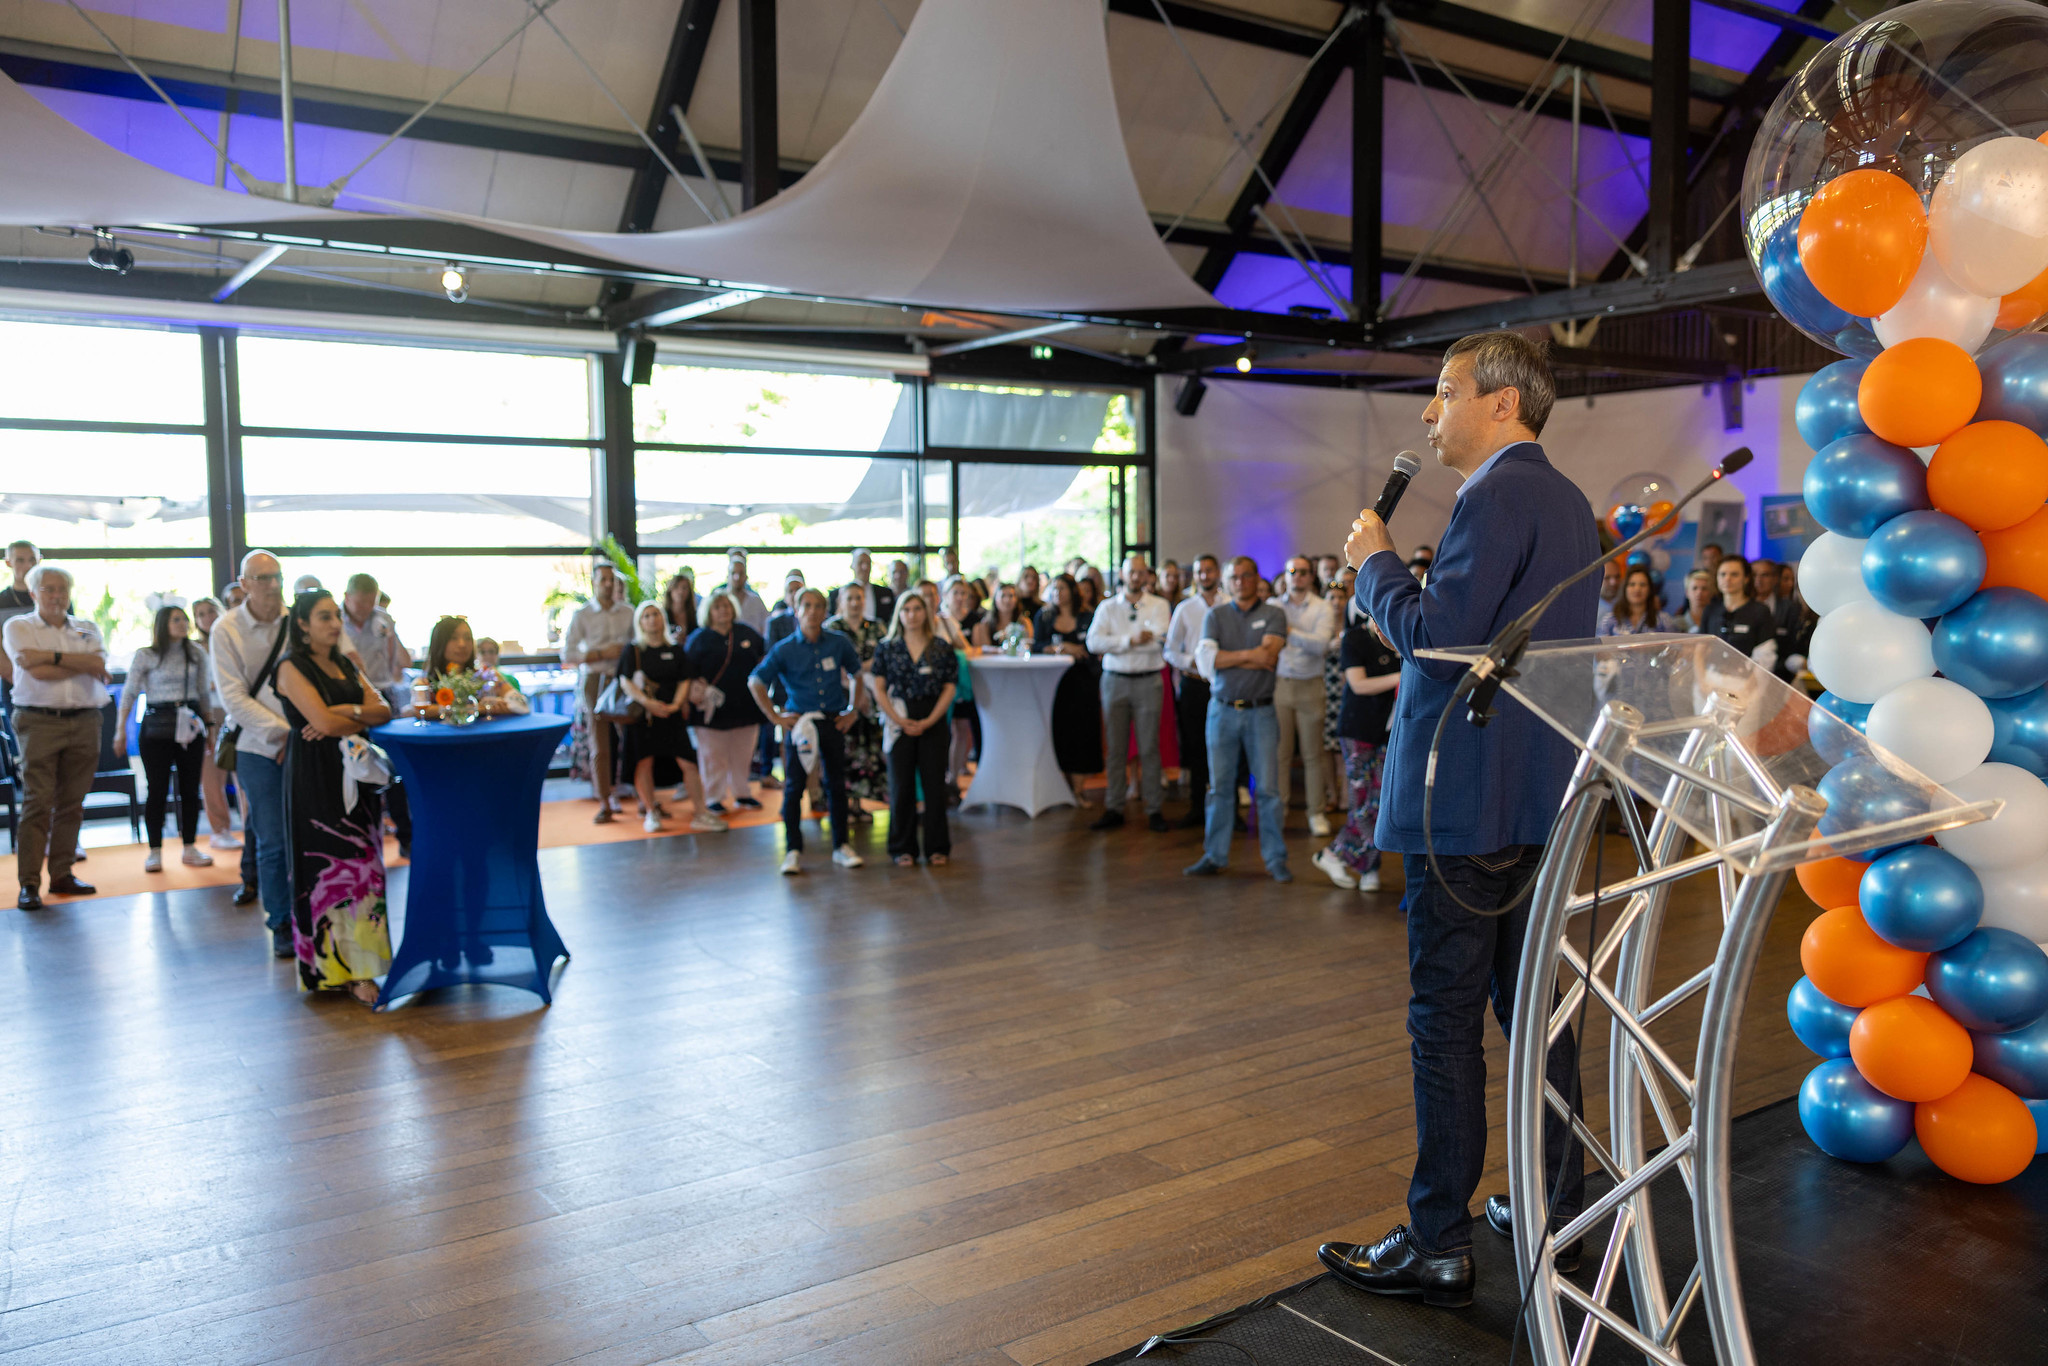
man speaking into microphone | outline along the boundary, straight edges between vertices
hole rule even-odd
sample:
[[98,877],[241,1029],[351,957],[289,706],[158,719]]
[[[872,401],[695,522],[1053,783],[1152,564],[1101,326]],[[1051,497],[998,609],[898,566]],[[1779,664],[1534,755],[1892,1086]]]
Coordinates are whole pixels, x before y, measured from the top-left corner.
[[[1371,1244],[1326,1243],[1320,1260],[1348,1284],[1377,1293],[1416,1296],[1444,1308],[1470,1304],[1473,1283],[1471,1202],[1485,1168],[1488,1125],[1482,1029],[1489,1000],[1504,1032],[1510,1027],[1529,903],[1525,895],[1574,767],[1573,748],[1526,709],[1505,699],[1493,724],[1475,728],[1460,711],[1443,728],[1428,830],[1423,811],[1431,744],[1464,666],[1418,658],[1423,650],[1484,645],[1554,586],[1601,554],[1595,520],[1583,493],[1550,463],[1538,441],[1556,392],[1542,344],[1505,330],[1468,336],[1447,349],[1434,396],[1422,416],[1438,460],[1463,480],[1424,587],[1411,575],[1377,514],[1362,512],[1346,545],[1346,561],[1359,569],[1355,600],[1403,660],[1374,842],[1403,856],[1411,996],[1408,1012],[1418,1141],[1408,1200],[1411,1219]],[[1584,1163],[1564,1121],[1549,1114],[1544,1144],[1554,1188],[1560,1163],[1567,1171],[1552,1214],[1557,1228],[1582,1208]],[[1537,625],[1535,640],[1589,638],[1595,631],[1599,584],[1593,577],[1568,589]],[[1577,1097],[1575,1043],[1567,1030],[1548,1055],[1547,1078],[1562,1096]],[[1508,1201],[1500,1196],[1487,1202],[1487,1219],[1501,1235],[1510,1232]],[[1562,1248],[1555,1258],[1561,1271],[1576,1261],[1577,1248]]]

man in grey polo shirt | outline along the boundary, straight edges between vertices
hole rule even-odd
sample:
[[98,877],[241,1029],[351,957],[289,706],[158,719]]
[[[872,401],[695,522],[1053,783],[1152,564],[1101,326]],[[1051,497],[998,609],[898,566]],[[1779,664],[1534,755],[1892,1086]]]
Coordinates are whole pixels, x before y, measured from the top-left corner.
[[1202,858],[1184,870],[1187,876],[1208,876],[1224,872],[1231,843],[1240,745],[1249,756],[1255,788],[1261,854],[1273,879],[1284,884],[1293,880],[1288,869],[1277,761],[1279,730],[1273,705],[1277,665],[1288,634],[1287,616],[1278,601],[1260,602],[1260,570],[1253,559],[1240,555],[1231,566],[1232,599],[1210,608],[1203,629],[1203,640],[1215,642],[1214,679],[1205,728],[1211,778]]

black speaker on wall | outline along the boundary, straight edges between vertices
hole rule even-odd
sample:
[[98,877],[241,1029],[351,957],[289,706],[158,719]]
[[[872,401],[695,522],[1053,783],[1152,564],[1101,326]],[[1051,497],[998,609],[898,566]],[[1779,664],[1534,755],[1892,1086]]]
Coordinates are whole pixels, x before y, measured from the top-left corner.
[[1173,404],[1175,411],[1182,416],[1191,417],[1195,416],[1208,387],[1200,375],[1189,375],[1183,382],[1177,392]]
[[650,385],[656,354],[656,340],[640,330],[621,333],[622,374],[627,384],[634,386]]

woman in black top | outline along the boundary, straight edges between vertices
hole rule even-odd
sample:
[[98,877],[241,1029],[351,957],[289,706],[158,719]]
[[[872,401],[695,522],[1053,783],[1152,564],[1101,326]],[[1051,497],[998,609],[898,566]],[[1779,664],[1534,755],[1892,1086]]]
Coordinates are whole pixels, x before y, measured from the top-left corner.
[[1767,664],[1774,668],[1784,647],[1776,643],[1776,624],[1770,609],[1750,596],[1749,564],[1741,556],[1725,556],[1717,568],[1716,575],[1722,598],[1707,607],[1701,629],[1705,633],[1718,636],[1732,645],[1743,655],[1752,657],[1765,642],[1774,642],[1774,656]]
[[705,624],[688,635],[685,648],[693,676],[722,695],[715,711],[693,706],[690,715],[692,743],[697,750],[710,814],[724,816],[727,805],[758,811],[762,804],[752,796],[749,779],[751,759],[763,717],[748,687],[748,677],[765,656],[766,645],[759,634],[739,620],[734,600],[724,592],[714,592],[705,604]]
[[1337,727],[1350,801],[1348,819],[1331,844],[1315,855],[1313,862],[1339,886],[1371,893],[1379,889],[1380,852],[1372,843],[1378,813],[1383,763],[1401,663],[1363,620],[1353,620],[1340,639],[1339,656],[1344,686]]
[[918,792],[923,788],[922,851],[929,863],[940,866],[950,859],[950,834],[946,816],[946,773],[951,737],[946,717],[956,689],[957,658],[951,645],[935,634],[927,600],[915,592],[897,598],[895,617],[887,636],[876,648],[869,666],[873,692],[885,721],[890,811],[888,852],[897,865],[911,866],[919,852]]
[[655,798],[655,787],[674,784],[678,765],[697,811],[690,828],[700,831],[723,831],[727,824],[709,812],[687,725],[688,708],[693,698],[701,700],[702,684],[692,684],[693,672],[684,646],[669,641],[667,614],[659,602],[643,602],[635,616],[635,639],[625,646],[619,658],[617,674],[623,690],[645,710],[640,722],[619,727],[623,741],[621,767],[631,774],[647,833],[660,832],[664,811]]
[[1087,651],[1085,641],[1092,615],[1079,606],[1080,592],[1076,579],[1063,573],[1051,580],[1051,602],[1039,613],[1034,638],[1034,654],[1066,654],[1075,662],[1059,676],[1052,709],[1051,728],[1056,760],[1079,798],[1083,777],[1104,771],[1102,730],[1099,697],[1099,663]]

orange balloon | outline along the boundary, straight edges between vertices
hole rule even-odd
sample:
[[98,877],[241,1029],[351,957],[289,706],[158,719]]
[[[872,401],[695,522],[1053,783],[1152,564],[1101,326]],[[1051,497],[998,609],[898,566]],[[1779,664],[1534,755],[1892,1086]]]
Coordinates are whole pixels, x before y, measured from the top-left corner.
[[1837,176],[1818,191],[1803,210],[1798,227],[1798,260],[1816,289],[1828,300],[1856,317],[1870,318],[1888,311],[1902,299],[1921,263],[1928,234],[1926,213],[1918,194],[1900,177],[1874,168],[1861,168]]
[[1951,1094],[1915,1106],[1915,1132],[1924,1151],[1937,1167],[1959,1180],[1981,1184],[1997,1184],[2019,1175],[2032,1161],[2038,1141],[2037,1126],[2025,1102],[2011,1090],[1981,1075],[1971,1073]]
[[1903,995],[1871,1005],[1857,1016],[1850,1030],[1851,1056],[1859,1073],[1873,1086],[1896,1099],[1917,1102],[1937,1100],[1955,1090],[1971,1072],[1974,1046],[1967,1030],[1931,1001],[1915,995]]
[[2016,525],[2001,530],[1984,532],[1980,537],[1986,550],[1988,565],[1983,587],[2016,587],[2048,600],[2048,506]]
[[[1659,500],[1649,505],[1646,511],[1646,526],[1661,527],[1675,510],[1675,504],[1670,500]],[[1676,525],[1675,520],[1668,529],[1675,529]]]
[[1939,444],[1970,423],[1982,398],[1982,377],[1972,357],[1950,341],[1922,337],[1895,343],[1870,361],[1858,386],[1858,407],[1866,426],[1883,440],[1908,448]]
[[1795,871],[1800,886],[1817,905],[1825,909],[1857,906],[1859,899],[1860,880],[1870,864],[1843,857],[1837,857],[1799,865]]
[[1936,507],[1982,533],[2016,526],[2041,510],[2048,499],[2048,443],[2029,429],[2009,421],[1992,420],[1970,423],[1944,441],[1931,459],[1927,475],[1928,494]]
[[2048,311],[2048,270],[2013,293],[2003,296],[1994,324],[1996,328],[2008,330],[2028,327]]
[[1841,1004],[1861,1008],[1909,993],[1924,980],[1928,955],[1899,948],[1880,938],[1868,925],[1857,906],[1849,905],[1825,911],[1809,925],[1801,941],[1800,958],[1804,971],[1824,995]]

